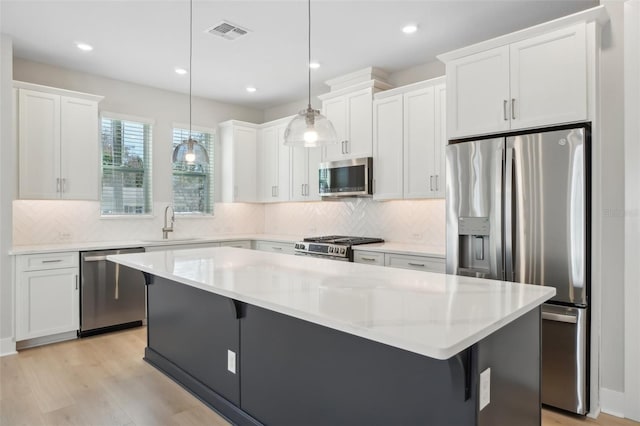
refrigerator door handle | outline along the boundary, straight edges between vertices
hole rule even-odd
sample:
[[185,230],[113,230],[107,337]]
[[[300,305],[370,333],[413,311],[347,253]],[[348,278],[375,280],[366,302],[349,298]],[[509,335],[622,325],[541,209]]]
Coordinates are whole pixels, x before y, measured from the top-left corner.
[[542,312],[542,319],[545,320],[568,323],[573,324],[577,324],[577,316],[572,315],[555,313],[547,312]]
[[504,236],[505,258],[505,277],[507,281],[515,281],[515,276],[513,263],[514,257],[513,248],[513,202],[515,198],[513,180],[514,168],[513,164],[514,160],[514,148],[506,148],[505,170],[504,207],[504,226],[505,232]]

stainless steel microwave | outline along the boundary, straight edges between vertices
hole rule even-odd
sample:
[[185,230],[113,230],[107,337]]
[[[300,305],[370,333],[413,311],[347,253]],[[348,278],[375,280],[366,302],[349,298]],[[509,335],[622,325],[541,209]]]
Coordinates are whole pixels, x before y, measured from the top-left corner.
[[372,181],[373,177],[372,162],[372,157],[360,158],[345,160],[327,162],[319,164],[319,192],[322,197],[359,197],[372,195]]

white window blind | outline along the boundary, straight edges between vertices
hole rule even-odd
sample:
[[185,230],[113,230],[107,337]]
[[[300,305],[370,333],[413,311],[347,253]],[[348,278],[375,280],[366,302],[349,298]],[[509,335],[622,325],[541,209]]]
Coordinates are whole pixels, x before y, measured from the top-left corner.
[[138,215],[151,213],[151,125],[147,123],[103,117],[101,121],[102,163],[102,183],[101,214],[106,215]]
[[[185,162],[173,164],[173,198],[174,208],[176,213],[188,213],[211,214],[213,211],[213,166],[214,162],[213,139],[213,135],[207,132],[191,130],[191,137],[197,141],[206,149],[209,159],[209,164],[203,165],[190,164]],[[173,130],[173,149],[184,140],[189,139],[189,129],[175,128]]]

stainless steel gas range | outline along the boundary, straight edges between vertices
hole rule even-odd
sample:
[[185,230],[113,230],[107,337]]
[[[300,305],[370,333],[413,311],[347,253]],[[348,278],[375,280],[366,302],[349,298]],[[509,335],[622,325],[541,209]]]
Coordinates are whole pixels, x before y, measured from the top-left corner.
[[353,246],[365,244],[381,243],[385,240],[378,238],[355,237],[331,235],[333,236],[328,236],[304,238],[304,240],[295,244],[295,254],[298,255],[310,256],[335,260],[353,262]]

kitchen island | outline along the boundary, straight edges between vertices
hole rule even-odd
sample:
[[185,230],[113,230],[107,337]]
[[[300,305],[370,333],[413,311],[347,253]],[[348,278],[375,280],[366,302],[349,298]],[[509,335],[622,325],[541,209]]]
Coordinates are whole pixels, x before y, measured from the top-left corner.
[[554,295],[554,290],[542,287],[261,252],[227,247],[109,256],[109,260],[141,270],[147,280],[148,338],[145,359],[236,424],[309,425],[466,425],[540,425],[540,305]]

